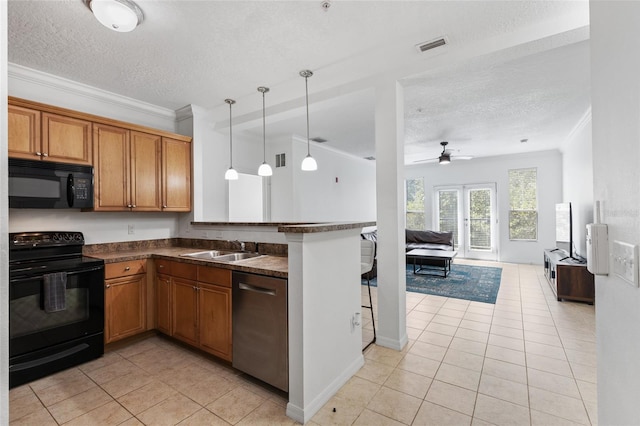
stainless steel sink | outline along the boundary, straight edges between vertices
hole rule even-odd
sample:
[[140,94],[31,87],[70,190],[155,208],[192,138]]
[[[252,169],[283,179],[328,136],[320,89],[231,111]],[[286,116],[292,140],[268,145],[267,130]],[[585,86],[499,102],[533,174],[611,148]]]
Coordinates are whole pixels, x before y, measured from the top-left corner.
[[228,262],[241,260],[253,258],[260,256],[260,254],[258,253],[248,253],[242,252],[244,253],[234,253],[218,256],[212,259],[212,260],[224,262]]
[[224,262],[228,262],[235,261],[252,258],[260,256],[260,254],[258,253],[243,252],[239,253],[229,253],[221,251],[215,250],[210,250],[204,251],[182,254],[181,256],[193,258],[203,260],[207,260]]
[[204,260],[214,260],[214,258],[224,255],[226,253],[216,250],[210,250],[206,251],[203,251],[191,253],[183,254],[181,256],[194,258]]

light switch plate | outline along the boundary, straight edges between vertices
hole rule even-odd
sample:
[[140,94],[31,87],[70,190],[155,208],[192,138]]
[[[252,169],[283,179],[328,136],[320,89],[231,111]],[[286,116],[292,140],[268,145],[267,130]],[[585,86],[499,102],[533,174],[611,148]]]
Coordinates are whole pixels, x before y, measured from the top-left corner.
[[638,246],[618,241],[613,241],[613,245],[611,263],[614,274],[621,278],[628,283],[636,287],[639,285],[638,269]]

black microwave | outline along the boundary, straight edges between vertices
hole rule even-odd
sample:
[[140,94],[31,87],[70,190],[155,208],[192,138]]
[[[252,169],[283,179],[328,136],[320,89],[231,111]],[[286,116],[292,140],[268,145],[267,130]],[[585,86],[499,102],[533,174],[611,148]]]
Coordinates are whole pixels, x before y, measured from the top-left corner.
[[93,167],[73,164],[9,158],[9,177],[8,181],[9,203],[9,208],[38,208],[47,209],[70,208],[93,208]]

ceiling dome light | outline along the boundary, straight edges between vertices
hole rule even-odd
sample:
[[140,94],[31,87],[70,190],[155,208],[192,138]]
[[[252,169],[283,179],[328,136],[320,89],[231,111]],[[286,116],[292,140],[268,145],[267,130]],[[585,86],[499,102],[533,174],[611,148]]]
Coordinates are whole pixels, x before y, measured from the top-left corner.
[[90,0],[90,7],[93,13],[99,22],[106,27],[114,31],[121,32],[129,32],[135,29],[143,20],[143,14],[141,9],[134,3],[128,0]]

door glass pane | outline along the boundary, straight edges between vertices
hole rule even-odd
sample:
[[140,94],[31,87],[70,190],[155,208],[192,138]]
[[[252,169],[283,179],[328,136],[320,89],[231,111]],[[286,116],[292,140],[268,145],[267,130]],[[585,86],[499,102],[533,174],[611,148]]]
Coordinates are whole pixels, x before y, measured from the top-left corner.
[[470,249],[475,250],[491,250],[491,192],[489,189],[469,190],[469,231]]
[[458,224],[458,190],[440,190],[438,193],[438,231],[453,232],[455,248],[459,245]]

